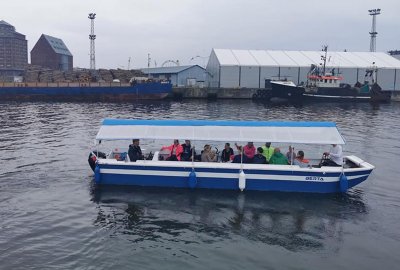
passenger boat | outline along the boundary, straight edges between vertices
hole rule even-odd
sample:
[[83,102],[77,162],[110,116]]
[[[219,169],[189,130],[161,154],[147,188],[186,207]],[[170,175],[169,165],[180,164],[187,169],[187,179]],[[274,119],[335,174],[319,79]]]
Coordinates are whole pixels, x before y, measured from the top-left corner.
[[309,72],[307,76],[307,82],[303,85],[297,85],[290,81],[285,80],[271,81],[271,97],[285,98],[292,101],[298,101],[302,99],[309,99],[325,101],[361,101],[384,102],[390,101],[391,97],[391,91],[383,91],[377,82],[377,75],[378,69],[373,62],[372,66],[366,70],[363,84],[358,82],[353,86],[341,82],[344,78],[339,74],[335,74],[335,68],[328,70],[326,66],[327,56],[327,46],[324,46],[323,50],[325,54],[320,57],[323,61],[323,66],[321,67],[312,64]]
[[129,83],[113,82],[72,83],[0,83],[0,101],[8,100],[23,101],[41,100],[61,101],[95,101],[118,102],[129,102],[137,100],[162,99],[172,92],[172,85],[170,82],[156,81],[147,81],[143,80],[139,81],[136,80]]
[[343,166],[339,167],[320,166],[318,161],[312,162],[308,168],[302,168],[297,165],[282,165],[208,162],[168,161],[159,160],[159,151],[155,152],[151,160],[139,160],[135,162],[130,162],[126,151],[113,150],[106,154],[106,158],[98,158],[95,153],[100,153],[101,143],[107,141],[114,143],[121,140],[131,140],[135,138],[156,140],[189,139],[193,142],[241,142],[265,143],[266,141],[274,143],[301,144],[314,145],[345,144],[344,139],[339,132],[335,123],[331,122],[278,122],[256,121],[210,121],[158,120],[104,119],[96,138],[96,150],[90,153],[89,161],[95,162],[94,171],[95,183],[102,185],[129,185],[186,188],[197,188],[242,190],[305,192],[326,193],[343,192],[366,180],[374,168],[374,166],[354,155],[345,156]]

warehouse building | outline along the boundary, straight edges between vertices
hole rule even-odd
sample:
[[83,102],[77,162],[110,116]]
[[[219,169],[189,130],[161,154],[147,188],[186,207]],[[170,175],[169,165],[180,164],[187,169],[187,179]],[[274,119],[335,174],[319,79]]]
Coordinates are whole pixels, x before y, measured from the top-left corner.
[[42,34],[41,36],[31,51],[31,64],[49,68],[55,70],[68,71],[72,71],[73,67],[73,57],[71,53],[68,49],[65,44],[61,39],[53,37],[48,35]]
[[27,42],[25,35],[19,33],[15,31],[15,27],[11,25],[3,20],[1,20],[0,23],[0,77],[1,81],[13,81],[15,76],[21,76],[24,70],[28,63]]
[[144,74],[148,75],[150,78],[154,78],[166,80],[169,80],[173,86],[182,87],[203,86],[205,82],[205,69],[197,65],[190,65],[186,66],[176,66],[166,67],[150,68],[146,68],[141,70]]
[[[270,80],[287,79],[299,84],[306,81],[311,64],[318,65],[322,64],[321,56],[323,55],[323,51],[288,51],[253,50],[213,49],[206,69],[208,87],[217,88],[268,88]],[[365,70],[375,65],[378,69],[377,80],[380,86],[385,90],[400,90],[400,61],[385,53],[379,52],[328,52],[326,64],[328,68],[335,68],[336,72],[341,74],[343,78],[343,83],[347,83],[353,85],[357,82],[364,82]]]

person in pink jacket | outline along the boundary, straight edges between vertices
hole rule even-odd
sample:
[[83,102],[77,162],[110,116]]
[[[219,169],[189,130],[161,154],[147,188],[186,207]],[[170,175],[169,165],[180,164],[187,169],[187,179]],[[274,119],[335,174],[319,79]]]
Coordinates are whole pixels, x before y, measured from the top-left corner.
[[247,158],[249,163],[253,162],[254,157],[256,153],[256,149],[253,144],[253,142],[248,142],[243,148],[244,154]]
[[[243,150],[243,163],[252,163],[255,155],[256,153],[256,149],[254,146],[253,142],[249,142],[242,148]],[[241,146],[240,146],[235,143],[235,145],[238,149],[238,151],[240,147],[241,149]]]
[[170,153],[166,160],[171,161],[180,161],[181,159],[181,154],[183,153],[183,149],[182,145],[179,144],[179,140],[174,140],[174,142],[172,145],[168,146],[164,146],[160,149],[163,150],[169,150],[170,152]]

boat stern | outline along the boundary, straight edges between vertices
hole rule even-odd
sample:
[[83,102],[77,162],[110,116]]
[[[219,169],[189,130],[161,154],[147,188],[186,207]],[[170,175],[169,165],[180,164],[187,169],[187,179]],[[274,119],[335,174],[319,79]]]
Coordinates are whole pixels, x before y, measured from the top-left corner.
[[353,156],[346,156],[345,159],[345,163],[347,168],[344,169],[344,174],[346,175],[348,182],[348,188],[351,188],[361,183],[366,180],[372,172],[375,167],[371,164],[363,160],[362,159],[352,155]]

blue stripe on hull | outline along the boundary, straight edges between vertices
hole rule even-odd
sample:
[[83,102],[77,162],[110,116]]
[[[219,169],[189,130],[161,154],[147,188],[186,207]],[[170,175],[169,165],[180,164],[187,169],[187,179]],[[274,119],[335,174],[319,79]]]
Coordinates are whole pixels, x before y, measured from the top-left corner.
[[[303,192],[324,193],[329,193],[340,192],[339,181],[335,182],[294,181],[278,180],[270,180],[248,179],[246,182],[246,190],[271,191]],[[188,177],[152,176],[131,175],[101,174],[101,184],[110,185],[128,185],[143,186],[166,187],[189,188],[189,184]],[[218,179],[212,178],[198,178],[196,188],[217,189],[238,190],[238,179],[228,179],[222,178]],[[349,188],[354,186],[366,180],[368,176],[363,176],[350,181],[349,182]]]
[[267,180],[249,180],[246,184],[246,189],[250,190],[271,191],[299,192],[327,193],[339,192],[339,182],[311,182],[301,181]]
[[[329,193],[340,192],[340,188],[339,177],[342,172],[333,172],[329,173],[317,172],[291,171],[284,171],[270,170],[266,171],[260,170],[244,170],[249,177],[246,181],[246,190],[271,191],[303,192],[324,193]],[[165,187],[189,188],[189,174],[192,169],[189,167],[184,168],[172,167],[148,166],[135,166],[113,165],[104,164],[99,166],[102,169],[115,169],[120,171],[120,173],[101,173],[99,180],[99,184],[114,185],[129,185],[142,186]],[[196,168],[196,173],[210,173],[215,174],[215,177],[197,177],[197,182],[195,188],[217,189],[238,190],[239,182],[238,178],[218,178],[219,173],[237,174],[239,177],[239,169]],[[355,171],[346,173],[346,177],[357,177],[348,181],[348,187],[351,188],[367,179],[372,170],[366,170],[362,171]],[[335,177],[339,180],[334,182],[309,180],[302,181],[282,179],[286,175],[289,179],[297,176],[303,178],[303,176],[316,176],[322,179],[329,177]],[[163,175],[146,175],[152,171],[161,171]],[[143,175],[133,174],[128,174],[131,170],[139,171],[143,171]],[[171,176],[175,172],[182,172],[188,176]],[[265,179],[251,179],[251,175],[257,176],[264,175]],[[278,176],[281,180],[274,179]]]
[[143,186],[166,187],[179,187],[181,188],[188,187],[188,182],[186,178],[182,177],[154,176],[132,175],[103,174],[102,173],[100,182],[101,184],[112,185],[128,185]]
[[359,184],[367,179],[369,175],[365,176],[364,176],[357,178],[353,179],[348,182],[348,187],[350,188],[355,186]]

